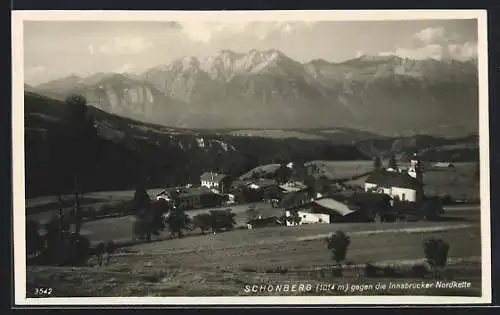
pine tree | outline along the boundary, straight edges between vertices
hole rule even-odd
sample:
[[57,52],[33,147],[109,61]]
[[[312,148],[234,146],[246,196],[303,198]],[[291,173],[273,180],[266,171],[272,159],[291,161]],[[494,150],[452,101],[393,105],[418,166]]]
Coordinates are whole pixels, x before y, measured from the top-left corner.
[[398,167],[396,159],[394,155],[391,155],[389,159],[388,166],[388,168],[397,169]]
[[381,169],[382,165],[382,162],[380,156],[379,157],[378,155],[374,157],[373,162],[374,169],[377,170]]
[[76,234],[79,234],[82,220],[81,211],[81,198],[87,184],[92,178],[99,156],[99,145],[97,131],[95,127],[93,118],[89,115],[87,103],[86,99],[80,95],[71,95],[66,99],[65,108],[67,115],[61,125],[50,130],[49,149],[49,165],[50,171],[54,185],[54,192],[58,197],[60,202],[62,202],[61,195],[70,191],[74,194],[74,208],[72,212],[74,221]]

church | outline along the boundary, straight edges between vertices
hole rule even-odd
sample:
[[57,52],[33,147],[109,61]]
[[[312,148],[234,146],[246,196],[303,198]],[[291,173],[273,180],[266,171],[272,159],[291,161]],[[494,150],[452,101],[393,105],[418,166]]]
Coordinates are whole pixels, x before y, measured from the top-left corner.
[[365,191],[390,195],[395,200],[410,202],[415,203],[420,203],[423,199],[424,195],[422,169],[419,159],[415,153],[411,158],[408,170],[395,169],[379,170],[374,171],[366,180],[365,185]]

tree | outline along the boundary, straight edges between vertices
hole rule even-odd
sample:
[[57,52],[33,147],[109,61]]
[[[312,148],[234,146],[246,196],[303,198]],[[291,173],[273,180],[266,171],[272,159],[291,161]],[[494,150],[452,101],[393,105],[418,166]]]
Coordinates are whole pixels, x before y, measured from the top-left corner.
[[233,229],[235,225],[236,224],[235,219],[236,214],[232,212],[229,208],[225,210],[211,211],[211,214],[213,218],[213,226],[212,228],[214,232],[217,232],[223,229],[227,231]]
[[311,196],[315,196],[318,191],[317,179],[313,176],[312,175],[308,175],[304,180],[304,184],[306,185],[306,189],[307,193]]
[[330,181],[325,175],[321,175],[318,179],[317,184],[317,192],[321,193],[322,194],[326,194],[329,192],[330,188]]
[[201,232],[201,234],[203,234],[213,226],[213,218],[211,214],[207,213],[203,213],[197,215],[193,217],[193,229],[200,228]]
[[140,211],[148,207],[150,203],[150,197],[147,192],[145,188],[141,185],[138,185],[134,194],[133,200],[134,208],[135,211]]
[[45,245],[44,240],[39,231],[40,227],[39,222],[35,220],[28,219],[26,222],[26,247],[27,255],[35,255],[43,251]]
[[[62,194],[68,192],[66,187],[71,187],[71,191],[74,197],[74,209],[72,218],[75,225],[75,234],[80,232],[82,220],[81,211],[81,202],[82,194],[89,185],[101,152],[98,140],[97,130],[94,124],[94,120],[88,113],[88,108],[86,99],[80,95],[69,95],[65,103],[65,108],[67,115],[61,124],[53,128],[49,132],[49,168],[54,192],[62,203]],[[60,216],[62,216],[62,209],[60,209]]]
[[427,220],[435,220],[439,218],[440,216],[444,211],[442,204],[439,198],[435,197],[436,198],[427,198],[422,204],[422,206],[421,211]]
[[164,219],[164,215],[165,215],[172,211],[169,205],[166,201],[162,200],[158,200],[153,203],[149,203],[142,211],[136,212],[136,219],[134,223],[133,230],[134,235],[141,239],[145,239],[150,243],[152,235],[159,236],[161,232],[165,229],[166,220]]
[[[339,267],[341,262],[345,260],[348,247],[350,244],[350,237],[346,235],[343,231],[337,231],[336,233],[327,237],[325,241],[326,241],[328,250],[330,250],[332,255],[332,259],[336,262],[336,267]],[[341,269],[339,268],[334,269],[341,275]]]
[[292,224],[293,225],[299,225],[302,219],[298,214],[298,212],[296,211],[291,211],[291,215],[286,217],[286,221]]
[[184,210],[178,208],[170,211],[170,214],[166,222],[170,231],[172,234],[176,234],[178,238],[180,238],[184,236],[183,231],[184,230],[188,229],[188,226],[191,221],[189,217]]
[[398,167],[395,155],[393,154],[392,154],[389,159],[388,166],[388,168],[397,169]]
[[438,277],[439,269],[444,267],[446,264],[450,247],[448,244],[441,239],[434,238],[430,238],[425,240],[423,244],[424,248],[424,253],[427,261],[433,270],[433,274],[436,279],[437,275]]
[[294,166],[292,170],[292,178],[299,181],[305,181],[305,180],[307,177],[308,173],[307,169],[302,161],[295,161],[293,164]]
[[276,178],[279,183],[285,183],[291,178],[292,174],[292,170],[285,165],[283,164],[276,170],[275,174]]
[[382,162],[380,156],[376,155],[375,157],[374,155],[373,162],[373,166],[374,170],[380,170],[382,167]]

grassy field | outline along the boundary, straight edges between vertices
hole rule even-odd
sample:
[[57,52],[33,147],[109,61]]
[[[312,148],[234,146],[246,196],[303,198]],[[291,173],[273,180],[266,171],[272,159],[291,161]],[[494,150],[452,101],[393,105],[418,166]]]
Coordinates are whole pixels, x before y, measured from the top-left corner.
[[[451,196],[453,200],[468,199],[475,199],[479,200],[480,191],[479,184],[474,177],[474,163],[457,163],[454,168],[432,168],[425,171],[423,177],[425,194],[429,196],[433,196],[437,195],[442,197],[447,195]],[[330,162],[326,163],[326,168],[330,174],[337,174],[338,177],[349,175],[361,174],[374,167],[368,162],[362,161],[354,162]],[[363,186],[368,176],[368,175],[346,182],[346,184]]]
[[[352,292],[348,294],[400,294],[459,295],[480,296],[480,264],[478,259],[481,253],[479,210],[450,212],[448,221],[441,222],[320,224],[295,227],[280,227],[251,230],[237,230],[216,235],[208,234],[136,245],[124,248],[112,258],[111,265],[104,267],[28,267],[27,272],[28,297],[32,294],[34,286],[53,288],[53,296],[196,296],[245,295],[245,285],[269,283],[292,284],[310,283],[314,285],[321,283],[373,283],[377,281],[405,282],[422,280],[396,275],[378,279],[366,278],[360,265],[372,260],[380,264],[399,265],[423,258],[422,241],[431,236],[441,237],[450,244],[450,264],[443,275],[446,280],[467,280],[473,284],[470,289],[426,289],[418,291],[398,290]],[[352,238],[346,259],[353,264],[345,270],[341,278],[331,274],[331,257],[322,238],[327,234],[342,229]],[[99,229],[111,233],[111,223],[106,222],[93,222],[88,228]],[[315,295],[333,294],[346,294],[338,291],[300,292]],[[435,227],[433,232],[428,226]],[[434,281],[428,278],[424,281]]]
[[427,195],[437,195],[441,196],[450,195],[454,200],[459,199],[479,199],[480,190],[479,187],[479,183],[475,180],[474,175],[475,167],[474,163],[457,163],[454,168],[445,168],[441,169],[435,168],[424,172],[423,181],[424,179],[424,188]]
[[371,172],[373,169],[373,161],[312,161],[308,163],[318,166],[317,167],[321,170],[319,171],[328,178],[334,180],[350,178]]
[[[120,217],[105,218],[98,220],[83,223],[82,231],[80,232],[94,242],[98,242],[112,239],[122,241],[127,240],[132,238],[133,224],[136,218],[132,216],[122,216]],[[191,218],[200,213],[207,213],[211,210],[224,209],[230,209],[236,214],[235,221],[237,226],[245,226],[248,219],[246,212],[251,204],[246,204],[244,205],[234,205],[230,207],[214,208],[187,211],[187,213]],[[272,208],[271,205],[264,203],[255,203],[256,210],[262,215],[266,217],[271,216],[281,216],[282,212],[281,209]],[[29,216],[43,222],[48,221],[52,214],[50,213],[39,213]],[[159,237],[163,238],[168,236],[167,231]],[[191,234],[199,233],[198,229]]]

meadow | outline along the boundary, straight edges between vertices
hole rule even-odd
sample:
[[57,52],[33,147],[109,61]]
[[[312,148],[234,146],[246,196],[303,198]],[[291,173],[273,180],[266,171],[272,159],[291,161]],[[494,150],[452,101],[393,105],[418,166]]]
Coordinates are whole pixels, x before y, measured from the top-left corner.
[[[481,246],[479,221],[479,211],[475,209],[448,214],[449,220],[441,222],[316,224],[297,227],[279,227],[250,230],[237,230],[218,234],[196,235],[182,238],[135,245],[123,248],[113,257],[109,266],[71,267],[28,266],[27,275],[28,296],[35,285],[52,287],[54,296],[190,296],[245,295],[244,288],[245,284],[279,283],[368,283],[376,281],[392,281],[423,280],[396,274],[379,279],[366,278],[363,274],[363,265],[368,262],[384,266],[403,266],[421,261],[424,256],[422,242],[432,236],[442,238],[450,244],[450,262],[444,273],[446,280],[467,280],[473,284],[470,289],[442,289],[413,291],[390,290],[382,294],[464,295],[471,296],[480,296],[480,266]],[[331,274],[332,260],[323,240],[324,236],[340,229],[344,231],[352,238],[347,255],[348,264],[341,277]],[[339,292],[327,291],[314,294],[343,294]],[[350,294],[376,294],[365,291]],[[102,230],[111,225],[102,223]]]
[[454,200],[479,200],[480,189],[479,188],[479,182],[474,177],[475,167],[475,163],[458,163],[452,168],[432,168],[425,172],[423,177],[424,183],[424,189],[427,195],[449,196]]
[[346,179],[363,175],[373,171],[373,162],[369,160],[351,161],[326,161],[317,160],[306,163],[309,164],[314,165],[319,168],[321,174],[332,180],[337,180]]
[[[480,195],[479,182],[474,178],[475,167],[475,163],[456,163],[452,168],[443,168],[429,167],[424,170],[423,178],[425,195],[430,196],[438,196],[442,197],[449,196],[453,200],[468,201],[478,203]],[[345,181],[349,185],[355,185],[363,187],[365,182],[368,177],[367,173],[373,170],[373,161],[312,161],[312,163],[319,167],[327,177],[333,180],[352,178],[352,180]]]

